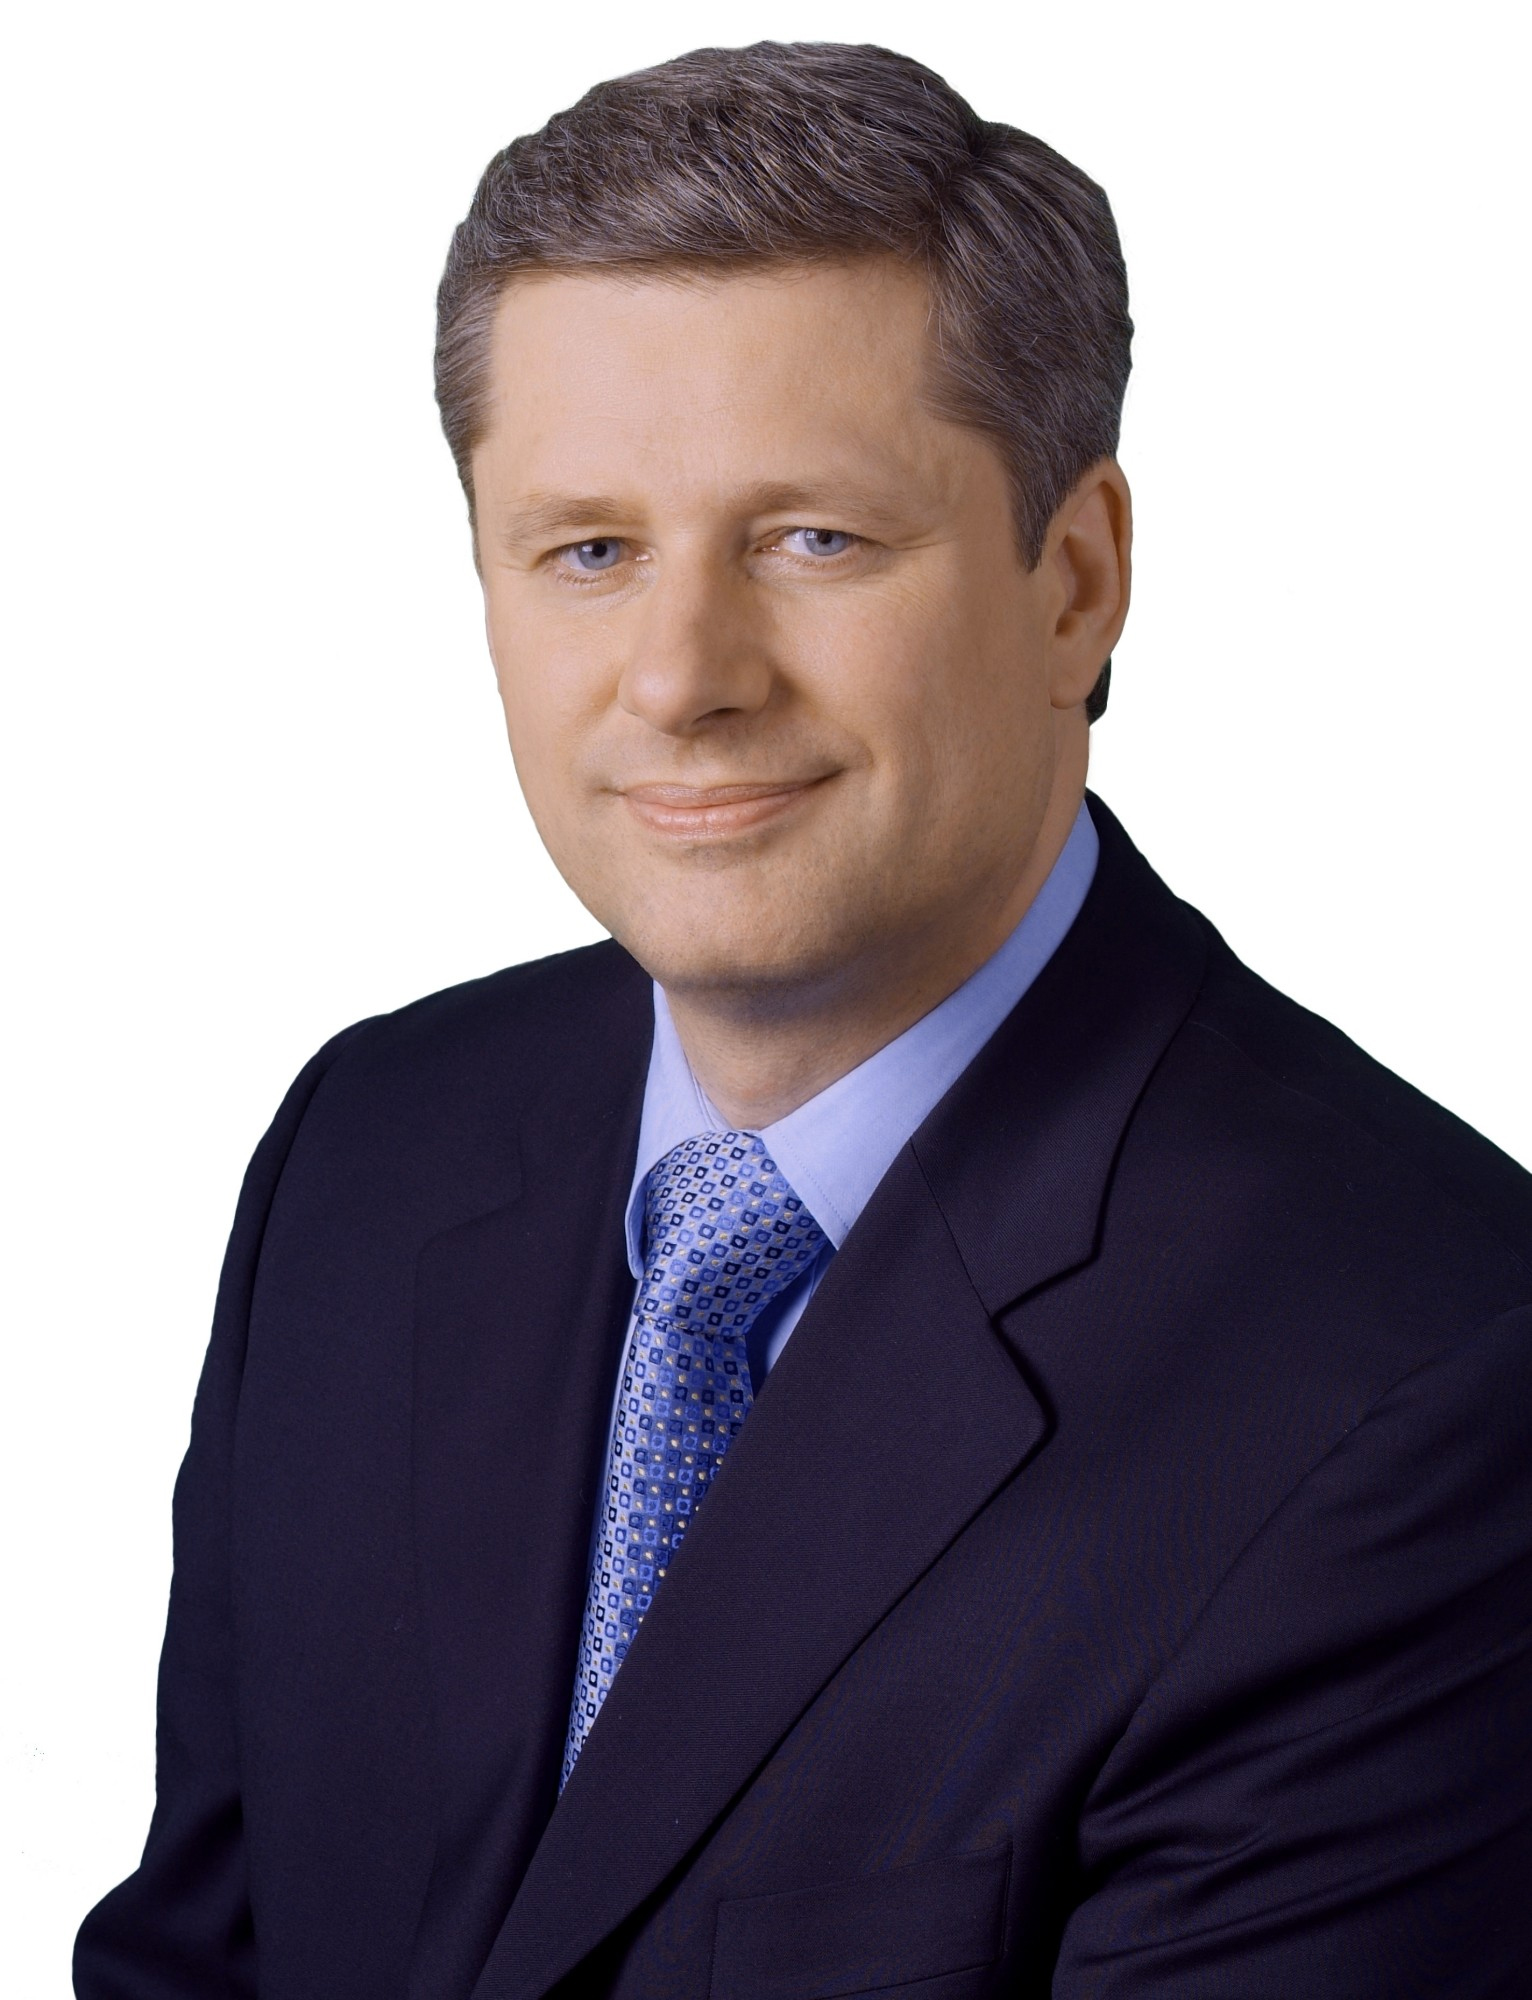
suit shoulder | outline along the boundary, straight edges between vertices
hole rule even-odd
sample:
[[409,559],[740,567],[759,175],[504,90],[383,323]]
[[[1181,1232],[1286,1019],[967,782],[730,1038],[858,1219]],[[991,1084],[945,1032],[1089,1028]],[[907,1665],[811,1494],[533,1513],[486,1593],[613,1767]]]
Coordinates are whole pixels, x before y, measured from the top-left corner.
[[392,1093],[420,1088],[449,1099],[457,1089],[472,1090],[493,1078],[497,1097],[505,1090],[595,1081],[609,1060],[628,1068],[639,1043],[647,1040],[651,1016],[649,979],[626,952],[609,941],[506,968],[422,997],[395,1010],[359,1022],[326,1045],[334,1054],[325,1083],[329,1093],[350,1087]]
[[1348,1155],[1376,1181],[1390,1181],[1402,1228],[1429,1212],[1437,1228],[1448,1227],[1454,1211],[1463,1228],[1489,1236],[1532,1277],[1532,1175],[1477,1131],[1369,1055],[1335,1026],[1275,989],[1243,964],[1213,931],[1208,977],[1185,1030],[1237,1056],[1248,1068],[1251,1106],[1263,1095],[1307,1108],[1307,1132],[1331,1151]]
[[484,1031],[502,1035],[508,1028],[542,1034],[580,1033],[615,1008],[629,1007],[636,997],[647,1001],[651,982],[627,952],[609,940],[516,965],[426,995],[376,1020],[387,1024],[402,1042]]

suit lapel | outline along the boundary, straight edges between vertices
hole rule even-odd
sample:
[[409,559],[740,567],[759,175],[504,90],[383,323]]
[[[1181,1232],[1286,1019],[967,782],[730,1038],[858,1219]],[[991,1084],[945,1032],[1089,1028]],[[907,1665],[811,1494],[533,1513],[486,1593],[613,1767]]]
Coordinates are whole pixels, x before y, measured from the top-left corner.
[[424,1247],[417,1270],[414,1436],[414,1519],[434,1703],[440,1789],[437,1853],[416,1942],[409,1991],[422,1997],[469,1991],[554,1804],[585,1589],[588,1540],[619,1353],[633,1289],[624,1249],[623,1214],[634,1157],[651,1018],[645,981],[594,1034],[585,1089],[535,1106],[495,1142],[520,1146],[523,1188],[517,1198],[437,1236]]
[[[1154,877],[1105,808],[1092,801],[1103,850],[1096,881],[1075,926],[1028,994],[895,1163],[832,1265],[726,1461],[636,1640],[539,1845],[474,1991],[474,2000],[538,2000],[648,1899],[691,1850],[855,1647],[1046,1439],[1047,1421],[995,1319],[1031,1291],[1092,1258],[1121,1134],[1145,1085],[1195,998],[1206,962],[1206,932]],[[560,1737],[574,1634],[566,1623],[558,1686],[540,1697]],[[711,1701],[687,1712],[685,1689],[727,1691],[728,1729]]]

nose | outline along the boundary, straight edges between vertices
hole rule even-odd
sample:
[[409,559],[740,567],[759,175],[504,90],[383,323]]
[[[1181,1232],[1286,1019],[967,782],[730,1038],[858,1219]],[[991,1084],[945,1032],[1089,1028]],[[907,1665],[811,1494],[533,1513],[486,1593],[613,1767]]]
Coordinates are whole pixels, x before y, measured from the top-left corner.
[[673,557],[645,592],[627,635],[629,646],[622,668],[617,697],[623,708],[663,734],[675,737],[695,736],[715,724],[759,712],[771,698],[775,674],[760,606],[752,604],[750,583],[717,557],[699,553],[688,559]]

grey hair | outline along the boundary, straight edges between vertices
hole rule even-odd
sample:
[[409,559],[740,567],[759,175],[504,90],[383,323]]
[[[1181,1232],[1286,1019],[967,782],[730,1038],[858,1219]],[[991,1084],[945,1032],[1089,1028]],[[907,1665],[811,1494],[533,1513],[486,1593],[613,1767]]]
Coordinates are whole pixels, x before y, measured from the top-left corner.
[[[535,134],[517,138],[491,161],[450,247],[437,298],[436,390],[443,426],[472,511],[471,456],[486,427],[489,346],[496,306],[508,282],[525,271],[720,269],[892,253],[921,272],[931,292],[935,359],[929,398],[942,414],[990,437],[1007,467],[1022,561],[1037,566],[1054,513],[1089,466],[1116,453],[1132,336],[1124,261],[1106,194],[1038,138],[981,118],[941,77],[914,60],[874,46],[764,42],[742,49],[702,49],[597,86]],[[1086,704],[1092,721],[1104,710],[1110,660]]]

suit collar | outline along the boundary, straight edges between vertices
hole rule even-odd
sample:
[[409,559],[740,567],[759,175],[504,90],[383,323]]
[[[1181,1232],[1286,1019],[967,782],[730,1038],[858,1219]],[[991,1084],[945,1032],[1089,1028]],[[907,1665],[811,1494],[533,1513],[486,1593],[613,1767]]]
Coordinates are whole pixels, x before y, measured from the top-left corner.
[[913,1138],[912,1146],[950,1228],[973,1286],[989,1312],[996,1315],[1032,1289],[1093,1256],[1114,1158],[1130,1116],[1168,1044],[1191,1008],[1206,973],[1209,931],[1204,922],[1165,888],[1104,804],[1090,794],[1090,810],[1102,843],[1095,879],[1071,930],[1014,1011]]

